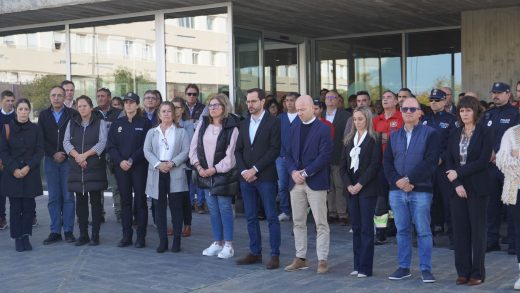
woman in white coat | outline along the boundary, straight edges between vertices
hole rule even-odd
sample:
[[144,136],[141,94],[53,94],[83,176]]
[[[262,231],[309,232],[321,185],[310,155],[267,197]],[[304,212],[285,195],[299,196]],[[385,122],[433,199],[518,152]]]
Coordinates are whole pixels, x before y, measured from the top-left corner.
[[188,157],[189,147],[189,138],[184,128],[180,128],[174,121],[175,106],[170,102],[166,101],[161,103],[158,110],[158,115],[159,125],[149,130],[144,143],[144,154],[149,163],[146,187],[146,194],[152,197],[155,207],[156,222],[160,243],[157,249],[158,254],[168,250],[167,225],[166,209],[169,205],[172,220],[173,230],[173,237],[172,252],[180,252],[181,233],[183,218],[182,200],[188,190],[185,168],[185,163]]

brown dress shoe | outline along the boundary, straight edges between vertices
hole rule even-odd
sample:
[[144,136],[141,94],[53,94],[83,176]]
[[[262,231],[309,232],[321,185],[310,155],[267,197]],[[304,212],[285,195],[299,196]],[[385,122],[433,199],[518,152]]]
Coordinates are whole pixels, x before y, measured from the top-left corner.
[[320,260],[318,265],[317,272],[319,274],[323,274],[328,272],[329,268],[326,260]]
[[266,269],[271,270],[271,269],[275,269],[279,268],[279,256],[271,256],[270,260],[269,261],[266,265]]
[[483,283],[483,280],[472,278],[471,277],[467,283],[467,285],[472,286],[474,286],[479,285]]
[[191,236],[191,226],[184,226],[182,233],[183,238],[184,237],[188,237]]
[[456,280],[456,285],[462,285],[468,283],[468,279],[464,277],[458,277]]
[[262,256],[260,255],[257,256],[250,253],[249,252],[246,256],[236,261],[236,264],[239,265],[247,265],[251,264],[260,263],[262,262]]

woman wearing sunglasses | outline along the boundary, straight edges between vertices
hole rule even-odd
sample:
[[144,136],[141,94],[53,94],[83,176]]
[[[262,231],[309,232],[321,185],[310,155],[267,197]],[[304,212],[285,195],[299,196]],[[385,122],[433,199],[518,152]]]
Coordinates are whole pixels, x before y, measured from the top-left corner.
[[189,146],[189,140],[188,135],[184,128],[180,128],[174,119],[175,111],[175,105],[168,101],[161,103],[158,109],[158,115],[159,125],[148,132],[145,139],[144,146],[144,154],[149,163],[147,180],[146,185],[146,194],[151,197],[155,207],[156,222],[160,243],[157,249],[157,253],[162,253],[168,249],[167,223],[166,209],[169,205],[173,228],[173,243],[171,248],[172,252],[179,252],[181,243],[181,232],[183,220],[183,211],[182,204],[183,198],[188,190],[185,168],[185,162],[188,158]]

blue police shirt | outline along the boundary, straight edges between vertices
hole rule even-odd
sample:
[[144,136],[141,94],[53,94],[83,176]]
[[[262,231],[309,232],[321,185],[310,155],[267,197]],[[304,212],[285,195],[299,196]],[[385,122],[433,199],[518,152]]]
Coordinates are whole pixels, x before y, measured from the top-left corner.
[[497,153],[500,147],[502,137],[506,130],[520,123],[520,117],[519,110],[509,103],[505,104],[507,105],[492,108],[486,111],[482,120],[480,121],[486,126],[494,131],[495,137],[494,148],[494,152]]
[[422,117],[422,124],[427,125],[437,130],[438,137],[440,138],[440,145],[441,157],[444,161],[443,155],[447,147],[448,140],[451,133],[454,129],[458,128],[459,124],[456,117],[452,114],[445,111],[441,111],[437,113],[430,113]]

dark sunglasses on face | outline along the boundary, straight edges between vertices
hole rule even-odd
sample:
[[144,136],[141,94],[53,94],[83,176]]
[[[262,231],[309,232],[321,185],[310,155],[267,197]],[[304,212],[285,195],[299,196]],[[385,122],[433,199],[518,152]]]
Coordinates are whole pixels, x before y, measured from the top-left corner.
[[440,99],[434,99],[430,98],[429,101],[432,102],[439,102],[442,100]]
[[420,108],[412,107],[401,107],[401,112],[405,113],[410,112],[410,113],[414,113],[418,110],[420,110]]
[[186,93],[187,96],[198,96],[198,93]]

